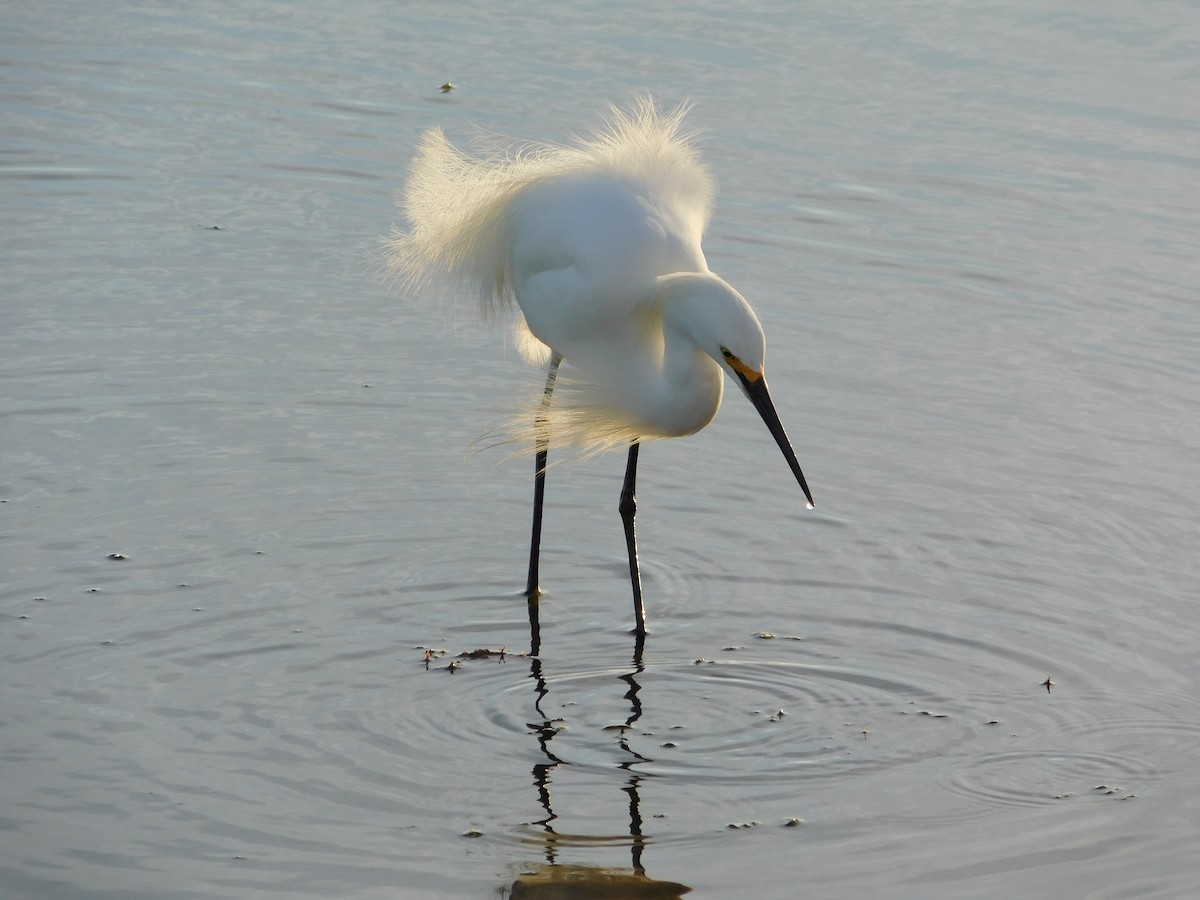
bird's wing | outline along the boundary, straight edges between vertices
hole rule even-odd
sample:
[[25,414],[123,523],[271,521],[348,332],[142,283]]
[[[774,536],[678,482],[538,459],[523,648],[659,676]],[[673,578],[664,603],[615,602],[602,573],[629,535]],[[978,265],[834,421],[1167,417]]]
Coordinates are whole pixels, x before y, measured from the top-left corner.
[[657,277],[679,271],[708,271],[700,243],[705,220],[697,212],[654,192],[653,186],[615,173],[568,173],[532,184],[514,198],[509,215],[513,239],[510,276],[515,295],[533,335],[560,352],[569,353],[570,345],[582,339],[595,340],[608,331],[621,328],[651,302]]

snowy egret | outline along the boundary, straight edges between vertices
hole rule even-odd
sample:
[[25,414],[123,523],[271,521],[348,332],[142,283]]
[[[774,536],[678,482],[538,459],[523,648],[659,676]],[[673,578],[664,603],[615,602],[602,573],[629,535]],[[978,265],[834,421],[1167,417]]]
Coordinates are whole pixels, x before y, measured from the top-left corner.
[[739,292],[709,270],[701,245],[715,194],[714,180],[701,162],[691,136],[681,130],[685,107],[663,113],[649,97],[641,97],[628,112],[613,107],[607,126],[572,146],[531,146],[512,154],[494,146],[480,157],[459,151],[438,128],[425,132],[400,201],[411,228],[394,233],[387,247],[390,270],[415,289],[440,281],[458,295],[474,293],[488,318],[518,307],[517,344],[529,363],[549,366],[544,389],[512,432],[535,453],[535,488],[530,557],[526,592],[535,635],[539,558],[548,447],[574,445],[590,453],[627,445],[628,457],[619,505],[625,533],[638,637],[646,633],[635,529],[635,487],[639,445],[645,440],[690,435],[708,424],[720,408],[725,372],[757,408],[812,508],[812,495],[771,400],[764,375],[765,337],[757,316]]

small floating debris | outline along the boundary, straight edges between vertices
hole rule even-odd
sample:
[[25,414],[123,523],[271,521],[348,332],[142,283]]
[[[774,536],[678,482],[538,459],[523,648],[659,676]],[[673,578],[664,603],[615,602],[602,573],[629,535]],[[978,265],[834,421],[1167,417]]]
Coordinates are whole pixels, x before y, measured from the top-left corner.
[[753,634],[753,636],[761,639],[768,640],[773,639],[777,636],[773,633],[769,632],[758,632]]
[[1103,784],[1097,786],[1093,790],[1101,792],[1107,796],[1124,795],[1117,798],[1121,800],[1135,799],[1137,795],[1130,793],[1126,793],[1124,788],[1117,786],[1111,786]]
[[476,828],[471,828],[464,832],[460,835],[467,838],[478,838],[484,836],[484,832]]
[[1041,683],[1041,686],[1044,686],[1049,694],[1054,683],[1051,676],[1049,674],[1043,683]]
[[490,658],[497,655],[499,662],[506,662],[506,646],[502,646],[499,650],[484,648],[463,652],[458,655],[457,659],[469,659],[473,660]]
[[983,723],[990,726],[994,726],[1000,724],[1001,724],[1001,720],[995,719],[991,719]]
[[929,710],[920,710],[917,715],[935,718],[951,718],[950,714],[931,711]]
[[797,817],[793,817],[788,819],[783,823],[784,827],[789,827],[791,828],[800,827],[806,824],[804,819]]
[[440,656],[444,656],[448,651],[444,649],[424,648],[416,648],[425,650],[423,660],[426,670],[430,668],[430,663]]
[[117,561],[123,561],[128,559],[128,555],[118,552],[114,552],[107,555],[107,559]]
[[677,743],[673,741],[668,741],[660,744],[661,748],[671,749],[679,747]]
[[727,828],[731,830],[745,829],[758,827],[761,823],[757,821],[747,821],[749,822],[735,823],[728,823]]
[[782,709],[778,709],[777,711],[771,714],[768,718],[769,721],[779,721],[788,714]]
[[617,731],[624,732],[632,729],[633,726],[625,722],[621,722],[617,723],[613,723],[605,726],[602,730],[609,731]]
[[443,93],[449,93],[453,91],[456,87],[452,82],[447,81],[440,86],[439,90]]

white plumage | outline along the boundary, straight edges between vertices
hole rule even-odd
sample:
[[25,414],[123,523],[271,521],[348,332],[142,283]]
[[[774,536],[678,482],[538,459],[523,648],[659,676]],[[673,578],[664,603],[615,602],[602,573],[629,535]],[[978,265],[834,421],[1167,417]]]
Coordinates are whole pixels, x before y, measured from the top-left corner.
[[766,343],[757,317],[742,295],[709,270],[701,245],[711,212],[716,186],[682,124],[685,108],[662,113],[649,98],[639,98],[628,112],[613,108],[605,128],[571,146],[531,146],[509,153],[492,144],[478,157],[460,151],[436,128],[425,133],[400,202],[411,228],[394,233],[387,249],[390,269],[415,292],[442,287],[456,298],[474,295],[485,318],[495,318],[518,306],[518,346],[531,363],[551,362],[546,386],[513,423],[513,438],[538,453],[529,589],[531,623],[536,624],[537,568],[547,447],[575,445],[593,453],[622,444],[631,447],[621,508],[625,522],[639,634],[645,634],[633,525],[633,492],[639,442],[688,435],[704,427],[718,411],[727,373],[759,410],[811,505],[811,494],[768,394],[763,369]]

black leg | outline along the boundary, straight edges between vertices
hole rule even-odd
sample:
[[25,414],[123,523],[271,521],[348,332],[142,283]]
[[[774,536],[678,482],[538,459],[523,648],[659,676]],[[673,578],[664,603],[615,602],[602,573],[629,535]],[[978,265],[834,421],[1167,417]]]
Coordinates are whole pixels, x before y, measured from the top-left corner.
[[636,509],[635,487],[639,444],[635,441],[630,447],[625,478],[620,498],[619,509],[624,527],[628,554],[636,625],[635,632],[641,639],[646,634],[643,602],[636,541],[635,519]]
[[[526,593],[529,609],[532,642],[535,646],[538,642],[537,604],[540,594],[538,573],[543,512],[543,505],[549,437],[547,413],[558,369],[563,357],[554,353],[549,367],[543,400],[536,427],[535,484],[530,557]],[[537,653],[536,646],[530,652]]]

